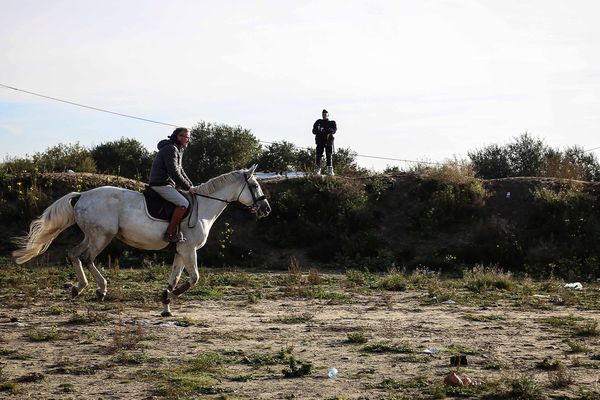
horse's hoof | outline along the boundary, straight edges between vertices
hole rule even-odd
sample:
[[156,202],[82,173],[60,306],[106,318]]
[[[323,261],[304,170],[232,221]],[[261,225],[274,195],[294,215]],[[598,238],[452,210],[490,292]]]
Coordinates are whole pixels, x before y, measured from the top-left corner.
[[72,286],[71,287],[71,293],[72,299],[75,299],[80,293],[77,288],[78,287]]
[[162,317],[172,317],[172,313],[168,311],[163,311],[161,314]]
[[98,301],[101,302],[104,300],[106,293],[103,293],[100,289],[96,289],[96,296]]

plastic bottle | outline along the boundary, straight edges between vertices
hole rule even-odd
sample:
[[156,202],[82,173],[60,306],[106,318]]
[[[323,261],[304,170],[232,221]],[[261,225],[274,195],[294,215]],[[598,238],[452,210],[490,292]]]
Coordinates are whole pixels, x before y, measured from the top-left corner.
[[337,377],[338,371],[336,368],[331,368],[328,372],[328,376],[329,378],[333,378]]

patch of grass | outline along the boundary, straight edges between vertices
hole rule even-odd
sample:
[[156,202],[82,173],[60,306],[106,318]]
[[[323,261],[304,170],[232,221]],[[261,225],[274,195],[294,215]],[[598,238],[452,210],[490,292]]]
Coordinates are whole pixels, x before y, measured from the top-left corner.
[[282,370],[283,375],[287,378],[293,378],[300,377],[308,375],[312,373],[314,368],[312,363],[307,361],[298,361],[292,356],[290,356],[288,361],[289,363],[289,367]]
[[578,394],[578,400],[596,400],[600,399],[600,390],[596,389],[592,389],[580,388]]
[[305,294],[308,299],[330,300],[334,300],[340,302],[347,302],[352,299],[348,294],[332,291],[327,290],[321,287],[312,287],[305,291]]
[[20,353],[19,351],[10,349],[0,348],[0,357],[13,360],[28,360],[32,358],[32,356],[24,353]]
[[451,344],[451,345],[445,348],[444,351],[451,354],[470,355],[476,355],[480,353],[479,351],[472,349],[462,345]]
[[165,370],[160,372],[158,379],[158,387],[156,391],[158,395],[168,399],[178,399],[197,398],[198,394],[215,394],[220,392],[218,385],[218,381],[214,378],[202,373],[177,371],[169,370]]
[[492,267],[477,266],[470,270],[464,270],[463,277],[464,287],[469,290],[478,293],[482,293],[494,290],[507,290],[509,291],[515,288],[515,283],[511,273],[509,272],[505,272],[500,269]]
[[463,318],[470,321],[481,322],[490,322],[504,320],[506,319],[506,317],[498,314],[494,315],[472,314],[466,314],[461,317]]
[[33,342],[41,342],[52,341],[57,340],[61,338],[61,334],[56,327],[52,327],[49,329],[43,329],[39,328],[31,331],[26,334],[28,339]]
[[258,303],[263,299],[263,295],[262,291],[258,290],[253,290],[255,291],[248,291],[247,294],[247,299],[249,304],[256,304]]
[[368,344],[363,347],[362,351],[372,353],[413,353],[415,350],[414,346],[410,343],[406,341],[403,341],[399,343],[395,343],[384,341],[379,341]]
[[0,382],[0,392],[10,392],[15,393],[18,391],[19,387],[17,383],[13,381],[6,381],[4,382]]
[[590,320],[578,325],[574,328],[574,333],[576,336],[593,337],[600,335],[600,330],[598,327],[598,322],[595,320]]
[[59,305],[51,305],[48,311],[49,316],[50,315],[61,315],[67,313],[74,312],[74,308],[69,308]]
[[227,356],[222,354],[218,352],[206,352],[198,355],[191,360],[189,364],[188,372],[201,373],[205,373],[222,374],[223,372],[222,366],[228,362],[232,360],[231,356]]
[[81,314],[75,311],[71,316],[66,322],[67,324],[71,324],[75,325],[80,324],[88,324],[93,323],[104,322],[109,321],[104,314],[94,311],[88,308],[86,314]]
[[73,393],[75,388],[73,384],[69,383],[61,383],[63,384],[59,384],[58,387],[59,391],[63,393]]
[[569,371],[565,365],[561,363],[555,370],[548,372],[548,376],[550,384],[553,388],[562,388],[570,386],[574,381],[573,374]]
[[346,280],[351,283],[358,286],[370,285],[374,283],[377,279],[377,277],[366,270],[365,271],[361,271],[354,269],[350,269],[346,271]]
[[297,324],[309,322],[316,316],[312,313],[307,312],[302,314],[277,317],[271,320],[271,322],[287,324]]
[[584,342],[575,340],[568,339],[564,342],[569,346],[571,354],[572,353],[586,353],[590,351],[590,349]]
[[44,379],[45,375],[41,373],[36,372],[32,372],[30,373],[22,376],[16,379],[17,382],[24,383],[29,383],[38,382]]
[[536,368],[544,370],[549,371],[557,370],[562,364],[559,360],[555,360],[551,358],[547,357],[541,361],[536,363],[535,366]]
[[363,344],[367,342],[368,340],[368,336],[364,332],[358,331],[360,332],[352,332],[347,334],[347,342],[350,343],[359,344]]
[[211,286],[201,285],[193,289],[189,293],[189,297],[200,300],[221,300],[224,296],[224,292],[222,287],[216,286]]
[[125,365],[140,365],[145,363],[150,359],[146,354],[142,352],[138,353],[133,353],[122,351],[120,351],[112,357],[111,361],[116,364]]
[[407,290],[408,286],[405,275],[397,272],[382,277],[378,283],[378,287],[388,291],[403,291]]
[[137,324],[133,327],[127,327],[117,322],[113,335],[113,349],[118,350],[130,350],[138,347],[139,343],[140,342],[145,339],[145,329],[141,324]]
[[535,379],[532,375],[524,375],[512,378],[508,381],[507,386],[503,391],[492,398],[501,399],[524,400],[545,400],[547,397],[542,386]]

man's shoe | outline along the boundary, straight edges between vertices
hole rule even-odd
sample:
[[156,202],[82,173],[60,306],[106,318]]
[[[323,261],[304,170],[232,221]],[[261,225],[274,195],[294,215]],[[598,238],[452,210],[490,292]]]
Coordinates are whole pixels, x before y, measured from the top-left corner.
[[328,166],[327,169],[327,175],[333,176],[335,175],[333,169],[333,167],[332,166]]
[[316,168],[315,171],[315,175],[320,176],[321,174],[321,170],[320,168]]

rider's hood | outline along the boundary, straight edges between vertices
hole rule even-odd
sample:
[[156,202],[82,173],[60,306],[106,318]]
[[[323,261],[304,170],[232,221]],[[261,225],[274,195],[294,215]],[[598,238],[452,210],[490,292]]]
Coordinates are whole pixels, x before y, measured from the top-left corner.
[[163,139],[165,140],[161,140],[157,145],[157,147],[159,150],[165,146],[173,143],[171,139]]

